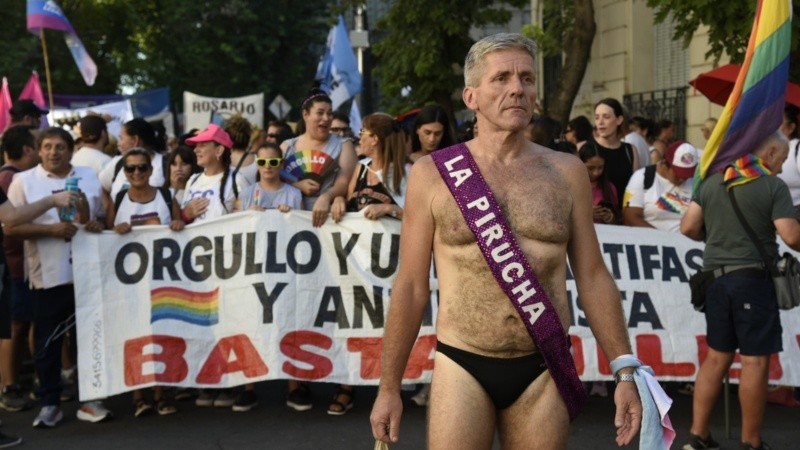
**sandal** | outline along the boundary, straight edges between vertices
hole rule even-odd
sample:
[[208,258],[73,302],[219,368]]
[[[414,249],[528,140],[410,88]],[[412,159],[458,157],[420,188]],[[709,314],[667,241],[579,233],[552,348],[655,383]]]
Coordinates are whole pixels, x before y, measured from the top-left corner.
[[[345,414],[354,407],[354,392],[353,388],[344,388],[340,386],[337,392],[329,406],[327,412],[329,415],[340,416]],[[339,397],[346,397],[346,402],[344,403],[339,401]]]
[[147,402],[143,399],[139,399],[135,404],[135,414],[134,412],[135,417],[139,417],[146,414],[152,410],[152,406]]
[[162,416],[169,415],[176,413],[177,411],[176,407],[171,404],[165,400],[161,399],[159,400],[155,400],[156,404],[156,410],[158,414]]

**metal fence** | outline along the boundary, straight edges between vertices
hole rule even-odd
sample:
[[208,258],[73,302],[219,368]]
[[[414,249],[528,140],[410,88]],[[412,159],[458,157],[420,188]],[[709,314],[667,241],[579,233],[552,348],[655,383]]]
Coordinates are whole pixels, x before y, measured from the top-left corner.
[[623,100],[624,105],[630,117],[641,116],[657,122],[662,119],[669,119],[674,123],[675,139],[685,139],[687,122],[686,117],[686,87],[677,88],[654,91],[635,93],[624,95]]

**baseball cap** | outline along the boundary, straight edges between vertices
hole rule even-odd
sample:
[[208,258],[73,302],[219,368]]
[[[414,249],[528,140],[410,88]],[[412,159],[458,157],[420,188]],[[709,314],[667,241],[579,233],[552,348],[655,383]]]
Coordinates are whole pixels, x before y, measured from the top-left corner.
[[21,117],[28,116],[37,116],[46,115],[50,110],[39,108],[32,100],[28,99],[22,99],[13,104],[9,111],[13,116]]
[[233,148],[233,143],[228,133],[218,125],[210,123],[206,129],[194,136],[186,140],[186,144],[193,146],[203,142],[215,142],[228,148]]
[[678,140],[669,145],[664,155],[664,159],[670,163],[670,166],[677,177],[683,179],[693,178],[699,158],[697,149],[686,141]]

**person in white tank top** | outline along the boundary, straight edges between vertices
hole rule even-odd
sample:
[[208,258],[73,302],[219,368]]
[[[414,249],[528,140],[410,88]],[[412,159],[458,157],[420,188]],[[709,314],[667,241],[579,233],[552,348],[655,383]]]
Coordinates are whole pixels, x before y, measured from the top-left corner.
[[[144,149],[136,148],[128,151],[122,158],[123,163],[121,171],[124,175],[130,187],[119,192],[113,202],[109,202],[106,218],[106,225],[119,234],[126,234],[130,232],[133,226],[146,225],[169,225],[173,231],[181,231],[186,224],[180,219],[180,209],[176,203],[164,196],[170,193],[167,188],[157,188],[150,185],[149,181],[154,169],[149,152]],[[167,415],[177,412],[176,408],[165,399],[163,386],[155,386],[153,397],[157,412],[161,415]],[[137,417],[152,410],[153,406],[144,399],[144,390],[138,389],[133,391],[132,395],[135,406],[134,413]]]

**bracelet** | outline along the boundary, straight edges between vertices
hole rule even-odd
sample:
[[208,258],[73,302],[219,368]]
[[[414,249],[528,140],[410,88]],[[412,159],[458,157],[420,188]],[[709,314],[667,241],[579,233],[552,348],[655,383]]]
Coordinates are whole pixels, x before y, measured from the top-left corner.
[[193,219],[190,219],[181,208],[180,213],[180,218],[183,222],[187,224],[191,224],[193,221]]
[[615,379],[615,383],[618,384],[621,382],[635,382],[634,374],[630,373],[624,373],[622,374],[615,374],[614,379]]

